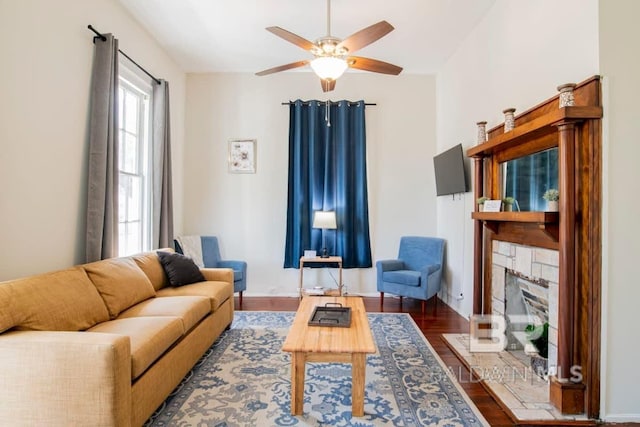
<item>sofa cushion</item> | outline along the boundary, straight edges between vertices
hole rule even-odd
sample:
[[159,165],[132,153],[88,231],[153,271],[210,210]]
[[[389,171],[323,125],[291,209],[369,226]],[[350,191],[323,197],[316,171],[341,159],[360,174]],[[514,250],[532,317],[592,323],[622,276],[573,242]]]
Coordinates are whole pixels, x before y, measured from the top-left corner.
[[192,259],[181,254],[158,251],[158,256],[168,278],[170,285],[175,287],[203,281],[205,280],[199,268]]
[[118,317],[118,319],[134,317],[163,316],[167,316],[178,317],[182,320],[185,332],[191,330],[199,321],[210,313],[210,302],[208,298],[200,296],[180,296],[176,297],[151,298],[141,302],[121,313]]
[[174,317],[137,317],[112,320],[99,324],[88,330],[90,332],[111,333],[130,337],[131,359],[131,379],[137,378],[156,360],[184,334],[183,324],[180,318]]
[[106,305],[112,320],[116,318],[119,313],[141,301],[155,296],[155,291],[149,279],[132,258],[113,258],[83,265],[84,269],[102,297]]
[[0,283],[0,332],[13,328],[20,330],[65,331],[77,331],[86,329],[96,324],[109,319],[109,314],[103,300],[83,269],[79,267]]
[[211,312],[215,312],[224,302],[233,297],[233,287],[229,282],[217,281],[205,281],[191,284],[179,287],[168,287],[158,290],[157,297],[180,296],[189,295],[204,296],[209,298],[211,303]]
[[[131,256],[131,257],[150,280],[155,290],[161,289],[169,284],[166,274],[159,260],[158,255],[155,251],[151,252],[147,252]],[[171,248],[161,249],[166,252],[170,252]]]

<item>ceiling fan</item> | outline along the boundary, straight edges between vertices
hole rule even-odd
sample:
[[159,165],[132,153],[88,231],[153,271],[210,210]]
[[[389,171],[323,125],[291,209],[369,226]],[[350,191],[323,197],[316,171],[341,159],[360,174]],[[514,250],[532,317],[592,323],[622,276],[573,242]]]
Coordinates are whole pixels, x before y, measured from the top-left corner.
[[327,35],[311,42],[302,37],[276,26],[266,28],[266,30],[308,51],[315,57],[311,60],[302,60],[261,71],[255,74],[261,76],[309,65],[321,80],[322,88],[324,92],[332,91],[335,87],[336,81],[344,72],[348,68],[393,75],[397,75],[402,71],[402,67],[378,60],[364,57],[352,56],[354,52],[376,41],[392,31],[394,27],[384,20],[363,29],[342,40],[331,35],[330,18],[330,0],[327,0]]

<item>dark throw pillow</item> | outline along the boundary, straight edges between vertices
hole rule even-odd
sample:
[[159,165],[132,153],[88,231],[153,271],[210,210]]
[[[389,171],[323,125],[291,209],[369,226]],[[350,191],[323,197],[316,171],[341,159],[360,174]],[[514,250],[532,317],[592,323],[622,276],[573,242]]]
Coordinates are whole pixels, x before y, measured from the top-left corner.
[[198,267],[191,258],[178,253],[174,253],[158,251],[158,256],[161,264],[168,278],[170,285],[176,287],[206,280]]

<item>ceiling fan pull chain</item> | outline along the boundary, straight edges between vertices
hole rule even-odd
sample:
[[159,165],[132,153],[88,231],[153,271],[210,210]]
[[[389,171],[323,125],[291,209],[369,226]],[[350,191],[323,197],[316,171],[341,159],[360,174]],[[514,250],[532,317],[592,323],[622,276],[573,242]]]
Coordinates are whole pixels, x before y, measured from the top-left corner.
[[327,123],[327,127],[331,127],[330,116],[330,100],[327,100],[326,103],[325,116],[325,120]]

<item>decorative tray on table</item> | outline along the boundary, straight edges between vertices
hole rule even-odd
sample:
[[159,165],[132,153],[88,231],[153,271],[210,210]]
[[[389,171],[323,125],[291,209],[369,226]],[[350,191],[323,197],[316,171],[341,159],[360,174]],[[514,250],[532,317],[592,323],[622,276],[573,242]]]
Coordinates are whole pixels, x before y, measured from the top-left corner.
[[309,326],[340,327],[350,327],[351,319],[351,307],[344,307],[339,303],[327,303],[323,306],[316,306],[308,322]]

